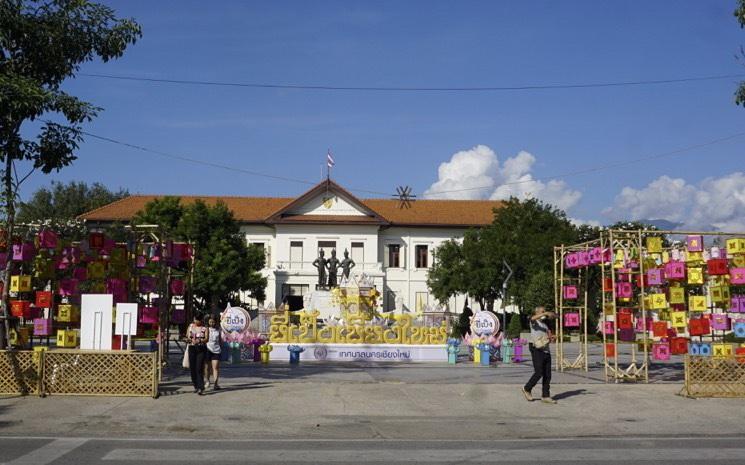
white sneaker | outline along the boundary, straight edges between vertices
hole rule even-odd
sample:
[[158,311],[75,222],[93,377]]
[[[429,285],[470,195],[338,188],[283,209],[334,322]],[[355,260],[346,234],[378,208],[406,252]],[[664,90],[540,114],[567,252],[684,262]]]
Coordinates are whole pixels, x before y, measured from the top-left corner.
[[205,388],[209,388],[210,387],[210,383],[211,382],[207,381],[205,383]]

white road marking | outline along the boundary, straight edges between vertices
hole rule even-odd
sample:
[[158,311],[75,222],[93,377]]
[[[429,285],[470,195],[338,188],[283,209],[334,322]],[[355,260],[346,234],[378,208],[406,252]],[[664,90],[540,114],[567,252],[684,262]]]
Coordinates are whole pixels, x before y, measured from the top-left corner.
[[[428,449],[379,449],[329,450],[269,450],[265,449],[229,450],[219,450],[219,460],[223,462],[266,463],[291,462],[321,463],[326,462],[342,463],[357,462],[401,462],[406,461],[446,463],[450,462],[475,463],[524,462],[545,463],[556,461],[587,462],[600,462],[608,460],[630,462],[686,461],[727,460],[745,459],[745,448],[715,448],[697,449],[672,448],[628,449],[557,449],[547,450],[525,449],[480,449],[476,450]],[[100,460],[134,461],[207,462],[214,460],[216,452],[200,449],[191,450],[177,449],[114,449]]]
[[86,443],[88,439],[57,439],[16,459],[7,463],[7,465],[46,465]]

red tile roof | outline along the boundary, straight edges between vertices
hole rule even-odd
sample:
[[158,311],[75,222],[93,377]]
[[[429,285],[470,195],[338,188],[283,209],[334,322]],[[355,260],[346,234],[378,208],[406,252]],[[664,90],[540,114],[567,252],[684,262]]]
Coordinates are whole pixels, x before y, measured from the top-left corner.
[[[357,202],[369,210],[368,215],[354,216],[326,215],[284,215],[285,208],[296,203],[301,198],[243,197],[217,196],[180,196],[182,204],[188,205],[199,198],[210,206],[222,200],[232,212],[237,220],[249,224],[286,223],[387,224],[391,226],[419,226],[460,227],[485,226],[492,222],[494,209],[502,205],[501,201],[471,200],[418,200],[411,202],[409,208],[401,208],[400,201],[393,199],[358,199]],[[163,196],[149,195],[133,195],[81,215],[81,219],[94,222],[128,221],[149,202]],[[333,187],[338,189],[346,195],[350,194],[332,182]],[[301,197],[319,188],[316,186]]]

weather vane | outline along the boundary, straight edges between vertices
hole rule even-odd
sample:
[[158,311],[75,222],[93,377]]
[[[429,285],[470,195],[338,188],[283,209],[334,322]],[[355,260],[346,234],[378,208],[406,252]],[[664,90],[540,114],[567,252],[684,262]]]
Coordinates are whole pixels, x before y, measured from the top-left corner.
[[412,191],[411,187],[407,186],[399,186],[395,189],[397,193],[392,196],[399,199],[399,203],[398,207],[401,209],[406,208],[411,208],[411,203],[416,200],[416,195],[411,193]]

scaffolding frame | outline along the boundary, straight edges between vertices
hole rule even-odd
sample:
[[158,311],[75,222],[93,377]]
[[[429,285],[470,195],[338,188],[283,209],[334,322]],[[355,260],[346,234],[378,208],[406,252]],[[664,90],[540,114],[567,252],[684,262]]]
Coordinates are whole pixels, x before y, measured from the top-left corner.
[[[576,276],[571,274],[565,265],[565,260],[568,254],[578,252],[588,252],[591,248],[599,245],[599,241],[595,240],[569,246],[561,245],[554,248],[555,309],[558,317],[556,330],[557,336],[557,342],[556,369],[561,372],[574,369],[588,371],[588,289],[589,265],[577,269]],[[569,355],[565,344],[565,316],[569,313],[579,313],[580,326],[579,333],[579,353]],[[568,303],[564,295],[564,285],[577,285],[578,294],[573,303]]]
[[[669,240],[676,237],[701,236],[704,240],[714,238],[742,238],[745,233],[700,231],[636,230],[610,229],[601,232],[598,239],[579,244],[554,248],[555,302],[559,316],[557,370],[573,368],[573,359],[568,359],[563,342],[565,309],[577,310],[565,304],[563,297],[563,285],[568,282],[563,258],[569,253],[598,247],[604,258],[595,266],[600,266],[602,309],[598,328],[602,335],[604,376],[606,382],[649,382],[650,349],[656,342],[649,326],[650,318],[675,309],[674,304],[668,304],[664,309],[648,308],[647,298],[650,292],[668,290],[672,287],[683,287],[686,296],[701,295],[708,286],[716,285],[717,277],[704,273],[703,285],[691,283],[652,285],[646,283],[648,265],[658,269],[662,263],[666,263],[665,254],[670,258],[677,253],[685,256],[686,269],[705,266],[703,259],[694,262],[689,259],[685,241],[674,241],[661,247],[659,252],[649,252],[646,240],[650,235]],[[576,281],[584,292],[583,300],[578,296],[577,303],[585,308],[585,359],[587,335],[586,327],[588,278],[587,267],[576,268]],[[633,332],[633,337],[619,339],[619,317],[620,313],[632,313],[633,328],[623,328]],[[635,292],[633,283],[631,297],[618,296],[618,286],[620,282],[636,283]],[[727,311],[726,305],[708,302],[706,312],[711,315]],[[719,336],[712,331],[708,336],[699,336],[699,343],[706,337],[710,342],[723,341],[725,330]],[[680,336],[694,342],[687,329],[674,326]],[[686,311],[686,322],[690,321],[691,311],[685,303],[679,311]],[[631,350],[625,351],[618,350],[627,345]],[[608,323],[612,326],[612,331],[605,331]],[[722,257],[730,259],[725,251]]]

